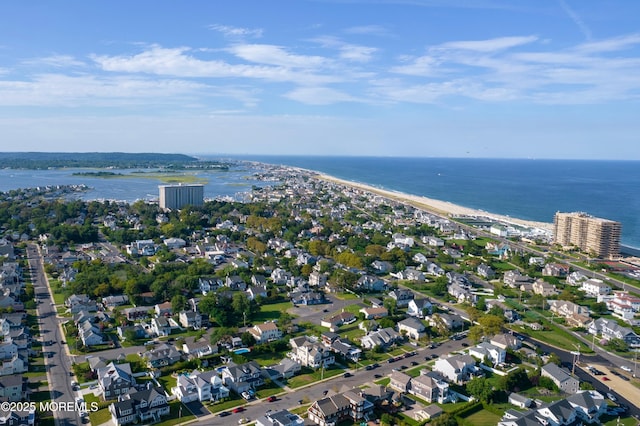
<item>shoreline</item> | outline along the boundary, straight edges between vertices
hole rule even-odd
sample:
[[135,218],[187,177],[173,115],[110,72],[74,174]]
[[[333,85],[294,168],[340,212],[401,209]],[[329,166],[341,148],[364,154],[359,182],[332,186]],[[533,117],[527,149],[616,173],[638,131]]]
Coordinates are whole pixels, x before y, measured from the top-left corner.
[[387,190],[370,185],[342,179],[313,170],[315,178],[326,181],[336,183],[350,187],[366,191],[383,196],[387,198],[402,202],[442,216],[467,216],[484,217],[493,219],[499,222],[538,229],[548,232],[553,232],[553,223],[533,221],[520,219],[462,206],[449,202],[411,194],[405,193],[399,191]]

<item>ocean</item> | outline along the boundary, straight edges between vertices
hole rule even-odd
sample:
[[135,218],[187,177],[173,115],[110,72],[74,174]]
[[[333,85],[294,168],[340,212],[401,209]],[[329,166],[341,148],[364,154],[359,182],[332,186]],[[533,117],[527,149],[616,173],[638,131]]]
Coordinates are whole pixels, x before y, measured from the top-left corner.
[[[535,160],[523,159],[470,159],[436,158],[278,156],[234,156],[227,159],[246,160],[292,166],[314,170],[347,180],[363,183],[382,188],[451,202],[466,207],[527,220],[552,223],[556,211],[566,212],[581,211],[595,216],[622,222],[622,245],[640,249],[640,161]],[[159,181],[151,178],[133,177],[111,179],[72,175],[80,169],[22,170],[1,169],[0,174],[0,191],[48,185],[86,184],[92,189],[81,196],[84,200],[107,199],[128,201],[157,199]],[[245,164],[238,164],[226,172],[214,171],[198,171],[198,175],[206,179],[205,198],[234,197],[250,190],[253,185],[263,186],[267,183],[250,178],[255,169]],[[116,173],[130,174],[131,170],[110,170]],[[223,156],[211,155],[206,158],[219,159]]]
[[315,157],[293,156],[242,156],[234,158],[274,164],[288,165],[318,171],[343,179],[367,184],[381,188],[445,201],[471,208],[527,220],[552,223],[556,212],[584,212],[591,215],[621,222],[622,226],[621,242],[625,247],[640,248],[640,161],[539,160],[531,159],[404,158],[388,157]]

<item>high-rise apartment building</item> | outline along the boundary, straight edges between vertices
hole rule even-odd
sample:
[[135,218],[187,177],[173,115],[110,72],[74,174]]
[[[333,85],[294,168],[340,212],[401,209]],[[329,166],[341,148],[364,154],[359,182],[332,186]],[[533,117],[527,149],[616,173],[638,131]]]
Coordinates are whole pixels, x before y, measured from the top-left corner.
[[200,184],[180,184],[176,185],[159,185],[159,207],[165,209],[179,209],[187,205],[202,206],[204,202],[204,185]]
[[620,251],[621,223],[606,219],[594,217],[582,212],[565,213],[557,212],[554,221],[554,239],[555,243],[565,246],[573,245],[577,247],[582,251],[596,256],[602,258],[609,258],[618,256]]

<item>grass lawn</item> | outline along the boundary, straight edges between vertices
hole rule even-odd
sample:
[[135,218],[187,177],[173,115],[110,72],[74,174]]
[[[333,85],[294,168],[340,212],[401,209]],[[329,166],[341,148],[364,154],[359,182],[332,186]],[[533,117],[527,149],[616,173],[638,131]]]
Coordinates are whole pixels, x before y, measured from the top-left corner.
[[31,393],[30,396],[30,401],[33,402],[40,402],[47,401],[51,399],[51,396],[49,390],[44,390],[46,391],[40,391]]
[[173,401],[169,403],[170,407],[170,412],[169,416],[163,418],[164,420],[155,425],[162,426],[171,426],[180,423],[186,422],[196,418],[181,402],[177,401]]
[[261,388],[256,391],[256,396],[258,399],[262,399],[272,395],[278,394],[278,393],[282,392],[282,388],[277,385],[276,383],[272,382],[267,386],[267,385],[260,387]]
[[265,304],[260,307],[260,312],[253,316],[252,320],[256,323],[279,319],[282,313],[287,311],[287,309],[292,308],[293,304],[289,301],[284,302],[273,304]]
[[167,376],[162,376],[158,378],[157,377],[158,382],[162,385],[165,390],[170,393],[172,388],[176,386],[177,384],[177,377],[175,377],[171,375],[165,375]]
[[324,369],[324,373],[320,369],[308,374],[302,374],[294,377],[288,380],[287,385],[292,388],[296,388],[325,379],[336,376],[345,372],[341,369],[336,367],[334,368]]
[[592,353],[591,349],[569,333],[551,324],[546,324],[551,330],[546,330],[538,331],[527,328],[514,326],[513,328],[526,334],[535,339],[568,351],[574,351],[575,348],[574,344],[580,344],[582,354],[583,353]]
[[501,421],[501,417],[497,415],[486,410],[481,410],[465,418],[464,419],[475,426],[491,426],[495,425]]
[[350,293],[338,293],[334,294],[334,296],[342,300],[355,300],[361,298],[358,295]]
[[83,395],[86,402],[88,405],[92,402],[100,403],[100,398],[92,393],[87,393]]
[[262,353],[254,355],[252,351],[251,353],[245,354],[243,355],[248,359],[253,360],[257,362],[261,366],[269,366],[277,364],[284,358],[284,354],[274,352]]
[[89,417],[92,425],[99,425],[111,420],[111,414],[108,409],[109,408],[105,408],[94,412],[92,411],[89,412]]
[[243,405],[245,401],[237,395],[232,393],[230,394],[230,398],[224,401],[220,401],[213,404],[206,403],[207,408],[213,413],[217,413],[223,411],[234,408],[238,406]]
[[387,386],[390,382],[390,378],[386,377],[388,378],[385,378],[378,380],[373,383],[375,383],[382,386]]

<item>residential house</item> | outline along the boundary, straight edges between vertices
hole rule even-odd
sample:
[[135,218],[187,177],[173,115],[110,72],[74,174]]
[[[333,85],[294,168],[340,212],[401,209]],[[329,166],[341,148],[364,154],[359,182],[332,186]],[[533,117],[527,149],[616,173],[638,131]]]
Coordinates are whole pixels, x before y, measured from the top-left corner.
[[585,296],[589,297],[593,297],[597,298],[601,296],[610,294],[612,290],[611,286],[598,279],[591,278],[583,281],[582,282],[580,289],[585,292]]
[[112,296],[107,296],[102,298],[102,304],[103,304],[105,308],[112,309],[118,306],[124,305],[128,303],[129,303],[129,299],[127,295],[114,295]]
[[27,396],[28,392],[27,379],[21,374],[13,374],[0,377],[0,401],[8,401],[15,402],[28,400]]
[[555,263],[547,263],[542,270],[542,276],[565,277],[568,275],[570,270],[568,265]]
[[256,418],[256,426],[304,426],[304,419],[298,415],[294,414],[284,408],[283,410],[274,411],[270,410],[263,416]]
[[150,328],[153,334],[157,336],[168,336],[171,332],[171,326],[167,318],[163,316],[151,319]]
[[417,340],[426,335],[426,328],[424,324],[418,319],[414,317],[409,317],[397,323],[399,333],[409,338],[410,339]]
[[[36,419],[36,414],[35,409],[27,405],[25,405],[22,410],[4,411],[0,411],[0,425],[23,426],[34,426]],[[15,408],[20,408],[19,406]]]
[[281,360],[279,364],[269,367],[277,373],[277,378],[288,379],[292,377],[301,371],[301,364],[293,359],[286,357]]
[[385,274],[393,270],[393,266],[390,262],[377,260],[371,263],[371,267],[375,272],[376,273],[381,274]]
[[368,320],[371,319],[377,319],[382,318],[388,316],[388,311],[385,307],[381,307],[373,308],[375,307],[371,307],[367,308],[363,308],[358,311],[364,314],[364,318]]
[[175,347],[167,344],[162,344],[154,349],[147,351],[142,354],[142,358],[145,359],[149,368],[157,368],[174,364],[180,360],[182,355]]
[[537,279],[532,285],[532,290],[534,294],[542,295],[543,297],[547,297],[557,295],[558,292],[555,286],[540,279]]
[[346,311],[344,311],[337,314],[328,316],[321,320],[321,326],[329,328],[331,331],[335,331],[339,327],[344,324],[349,324],[355,322],[356,318],[354,314]]
[[248,287],[245,291],[249,300],[255,300],[258,296],[264,298],[268,297],[268,292],[266,284],[262,284],[264,285],[254,285],[248,286]]
[[438,313],[426,318],[430,326],[437,328],[443,325],[450,331],[454,331],[458,329],[462,330],[464,325],[464,321],[459,315],[453,314],[442,313]]
[[325,286],[326,286],[328,277],[326,273],[321,273],[318,271],[313,271],[309,276],[309,285],[313,287],[317,287],[321,288]]
[[510,392],[508,396],[508,403],[509,403],[523,409],[531,407],[533,403],[532,399],[514,392]]
[[152,239],[148,239],[146,240],[137,240],[126,246],[126,250],[128,254],[135,256],[154,256],[158,248]]
[[84,346],[88,347],[93,346],[102,345],[105,341],[104,336],[98,327],[97,327],[89,321],[84,321],[78,328],[78,335]]
[[503,333],[495,335],[491,338],[490,343],[500,348],[505,350],[510,349],[515,350],[519,349],[522,345],[521,341],[513,335],[508,333]]
[[351,344],[349,340],[345,338],[344,339],[338,338],[331,343],[329,348],[333,352],[342,355],[343,358],[349,360],[353,362],[358,362],[362,354],[362,350],[359,348]]
[[488,265],[483,263],[481,263],[477,268],[477,272],[479,276],[489,280],[494,278],[496,274],[494,270]]
[[376,331],[370,332],[365,336],[361,338],[361,346],[366,349],[372,349],[376,347],[380,346],[384,348],[389,346],[395,343],[402,338],[399,333],[394,330],[395,329],[388,327],[390,328],[384,328]]
[[462,384],[471,378],[478,371],[475,359],[469,355],[455,355],[445,358],[438,358],[435,362],[433,369],[433,371],[437,371],[450,381],[457,384]]
[[371,292],[381,292],[387,289],[387,282],[379,277],[371,275],[362,275],[358,280],[355,285],[359,290]]
[[28,358],[27,354],[21,351],[12,355],[8,357],[0,358],[1,365],[0,366],[0,376],[5,376],[17,374],[24,373],[28,371]]
[[566,280],[567,284],[572,286],[577,287],[581,286],[581,283],[589,278],[588,276],[579,271],[574,271],[567,275]]
[[527,275],[523,275],[519,270],[511,270],[504,273],[503,280],[504,284],[509,287],[514,288],[520,288],[522,284],[531,283],[535,280]]
[[353,422],[360,423],[371,414],[374,406],[368,401],[358,392],[351,390],[338,394],[313,402],[307,411],[308,419],[319,426],[332,426],[346,420]]
[[97,370],[97,379],[99,388],[105,400],[117,398],[121,395],[128,394],[131,388],[135,388],[136,381],[131,371],[131,367],[129,363],[117,364],[111,363],[104,367]]
[[236,365],[235,363],[231,362],[222,368],[222,380],[224,385],[238,394],[241,394],[250,390],[254,390],[264,384],[264,380],[260,366],[256,362],[252,361],[250,362]]
[[406,269],[395,274],[394,273],[395,277],[401,280],[421,282],[425,282],[425,277],[423,273],[413,268],[406,268]]
[[411,385],[411,376],[408,375],[400,371],[394,370],[389,375],[390,382],[388,386],[393,389],[401,393],[409,393]]
[[166,302],[159,304],[154,305],[154,309],[156,316],[160,317],[161,316],[168,316],[172,314],[172,306],[171,302]]
[[229,389],[224,386],[221,377],[213,370],[202,372],[195,370],[189,374],[179,374],[176,385],[171,391],[181,402],[186,403],[197,401],[203,402],[216,401],[228,397],[230,393]]
[[223,285],[222,281],[220,279],[213,277],[201,277],[198,282],[200,291],[203,295],[207,295],[210,292],[215,291]]
[[227,276],[224,281],[224,286],[229,288],[230,290],[237,291],[244,291],[247,289],[247,285],[245,281],[239,276],[235,275],[231,276]]
[[405,289],[395,289],[389,292],[389,297],[396,301],[396,306],[400,308],[408,306],[409,301],[415,298],[414,294],[411,290]]
[[440,276],[445,275],[445,271],[442,267],[437,264],[433,262],[429,262],[425,264],[424,263],[423,268],[427,274],[434,276]]
[[444,242],[445,241],[440,238],[433,236],[423,236],[422,239],[423,243],[427,244],[428,246],[435,247],[444,247]]
[[590,334],[597,335],[606,340],[617,339],[623,340],[630,348],[640,348],[640,337],[631,328],[620,326],[616,321],[605,318],[598,318],[587,325],[587,329]]
[[449,384],[444,381],[437,378],[435,374],[420,374],[420,375],[411,379],[410,384],[409,393],[415,395],[428,402],[446,403],[450,399]]
[[289,297],[291,298],[291,302],[295,305],[314,305],[326,303],[326,298],[325,294],[320,292],[314,291],[305,291],[301,292],[290,292]]
[[257,324],[248,330],[255,339],[258,344],[266,343],[270,341],[279,340],[282,336],[282,332],[278,328],[276,322],[266,322],[261,324]]
[[428,298],[421,298],[417,299],[412,299],[408,304],[407,311],[407,315],[412,316],[419,318],[424,318],[432,313],[433,306],[431,302]]
[[182,352],[190,359],[196,358],[200,358],[214,354],[218,353],[218,345],[212,345],[206,341],[204,342],[183,343],[182,348]]
[[123,394],[117,401],[109,405],[108,409],[111,414],[112,421],[117,426],[125,425],[133,423],[156,423],[161,421],[162,416],[169,415],[170,409],[165,392],[161,387],[150,387],[141,391]]
[[136,306],[138,307],[127,308],[122,311],[128,321],[136,321],[142,319],[147,318],[153,310],[153,307],[149,306]]
[[576,394],[579,389],[579,380],[571,375],[565,370],[561,368],[555,363],[548,363],[541,368],[541,377],[548,377],[554,382],[559,389],[567,393]]
[[65,301],[65,305],[70,311],[73,314],[77,313],[83,310],[90,312],[97,312],[97,305],[95,301],[91,299],[86,295],[75,295],[75,294],[68,297]]
[[473,356],[477,358],[483,362],[487,361],[494,366],[505,362],[506,354],[506,350],[487,342],[482,342],[477,345],[472,347],[468,351],[469,355]]
[[202,326],[202,315],[196,312],[192,311],[181,311],[179,314],[179,322],[182,327],[187,328],[191,328],[198,331]]
[[315,369],[323,367],[325,368],[335,363],[335,357],[333,353],[323,345],[317,342],[311,340],[305,336],[290,339],[290,343],[292,350],[288,355],[290,358],[304,366]]
[[186,246],[186,242],[184,239],[180,238],[176,238],[172,237],[173,238],[168,238],[163,240],[164,245],[169,249],[180,249],[185,247]]

